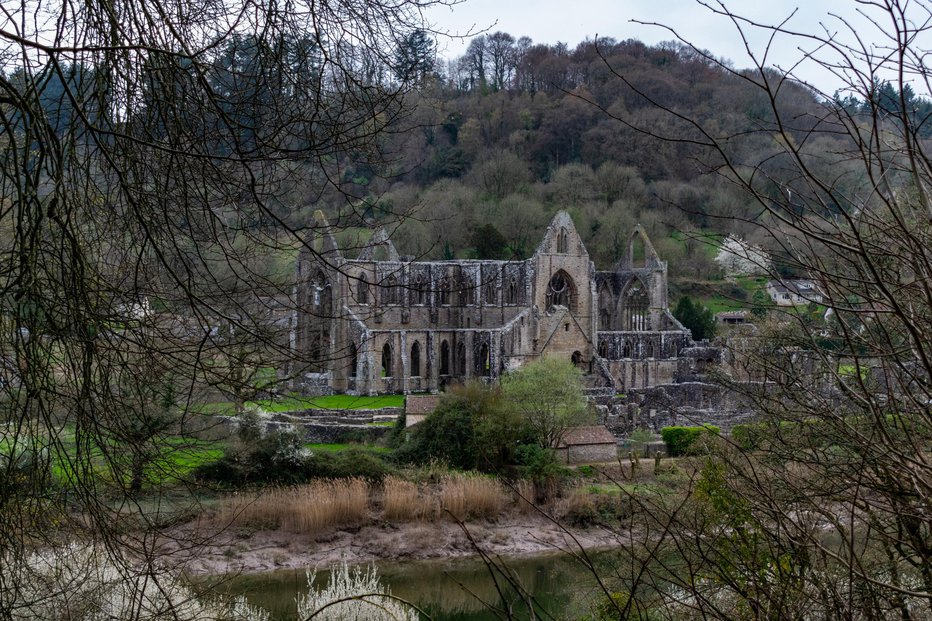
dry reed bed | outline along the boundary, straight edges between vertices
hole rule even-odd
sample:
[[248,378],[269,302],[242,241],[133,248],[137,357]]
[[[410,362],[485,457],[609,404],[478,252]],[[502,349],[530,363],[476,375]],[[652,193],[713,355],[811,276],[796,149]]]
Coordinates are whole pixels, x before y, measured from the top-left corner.
[[370,488],[364,479],[354,478],[350,479],[322,480],[299,486],[267,489],[258,494],[244,494],[230,497],[218,512],[217,518],[226,524],[267,528],[279,528],[298,533],[311,533],[330,528],[360,525],[368,519]]
[[[285,530],[297,533],[314,533],[329,529],[362,525],[370,520],[370,500],[373,491],[364,479],[321,480],[298,486],[266,489],[258,493],[232,495],[219,505],[215,519],[221,524]],[[527,503],[514,495],[495,479],[479,475],[456,473],[443,476],[435,485],[416,483],[395,477],[386,477],[382,489],[383,519],[397,522],[414,521],[434,521],[449,515],[458,520],[496,518],[515,500],[520,508]],[[518,490],[533,499],[533,487],[525,482],[519,482]]]

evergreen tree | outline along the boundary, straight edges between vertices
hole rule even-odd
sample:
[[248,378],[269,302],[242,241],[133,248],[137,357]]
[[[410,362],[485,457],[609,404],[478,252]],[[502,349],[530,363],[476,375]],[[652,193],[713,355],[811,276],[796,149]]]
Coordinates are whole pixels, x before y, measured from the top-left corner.
[[694,303],[689,296],[684,295],[679,300],[673,312],[674,316],[688,329],[691,331],[693,339],[697,341],[713,338],[715,330],[715,320],[712,311],[706,307],[698,303]]

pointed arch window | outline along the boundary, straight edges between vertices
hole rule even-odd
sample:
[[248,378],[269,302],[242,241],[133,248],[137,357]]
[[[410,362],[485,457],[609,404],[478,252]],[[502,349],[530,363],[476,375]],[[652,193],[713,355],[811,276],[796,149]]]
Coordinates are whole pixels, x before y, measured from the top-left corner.
[[354,343],[350,343],[351,354],[350,365],[348,371],[350,372],[348,374],[351,379],[357,377],[358,355],[358,346]]
[[514,305],[518,303],[518,285],[516,277],[512,276],[508,281],[508,285],[505,291],[505,304]]
[[398,278],[394,273],[388,276],[386,284],[387,303],[391,305],[397,305],[401,303],[401,289],[399,285]]
[[649,330],[649,299],[645,288],[639,279],[634,279],[625,289],[622,295],[622,329],[628,331],[642,331]]
[[385,343],[382,349],[381,371],[383,377],[393,377],[393,355],[392,348],[390,343]]
[[565,228],[561,228],[558,234],[557,241],[557,253],[564,254],[568,252],[568,236],[567,232]]
[[450,375],[450,348],[447,340],[442,340],[440,348],[440,365],[439,374],[442,376]]
[[424,305],[427,301],[427,289],[425,280],[423,274],[416,274],[412,295],[412,305]]
[[608,347],[606,341],[601,341],[598,348],[598,353],[599,357],[603,358],[607,358],[608,354]]
[[572,311],[575,310],[575,287],[571,277],[564,270],[560,270],[552,276],[548,285],[547,298],[548,308],[552,308],[558,305],[566,307]]
[[410,376],[417,377],[421,375],[420,347],[419,342],[415,341],[411,347],[410,360],[411,369]]
[[494,305],[496,302],[496,286],[494,277],[490,277],[485,284],[485,291],[484,298],[485,304],[490,305]]
[[439,291],[439,304],[445,306],[450,304],[450,291],[451,287],[450,280],[446,275],[440,280]]
[[360,272],[356,286],[357,300],[358,304],[368,304],[368,292],[369,284],[366,275]]

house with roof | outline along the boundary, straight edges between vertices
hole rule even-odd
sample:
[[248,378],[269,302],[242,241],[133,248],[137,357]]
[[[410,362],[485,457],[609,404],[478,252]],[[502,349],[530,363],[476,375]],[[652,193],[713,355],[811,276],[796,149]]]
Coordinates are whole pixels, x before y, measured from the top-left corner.
[[786,280],[769,280],[766,289],[771,300],[778,306],[794,306],[805,305],[810,303],[821,304],[824,299],[820,289],[812,280],[804,279],[790,279]]

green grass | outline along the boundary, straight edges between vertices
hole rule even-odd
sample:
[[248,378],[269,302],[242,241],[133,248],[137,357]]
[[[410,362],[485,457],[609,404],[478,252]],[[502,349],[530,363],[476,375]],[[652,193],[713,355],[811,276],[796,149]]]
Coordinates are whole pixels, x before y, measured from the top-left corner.
[[[273,413],[300,411],[310,409],[352,410],[366,410],[390,407],[404,407],[405,399],[404,395],[357,396],[350,395],[326,395],[328,396],[310,397],[289,396],[274,400],[258,400],[254,402],[246,402],[247,406],[253,405]],[[235,409],[233,402],[214,402],[198,405],[195,410],[205,414],[219,414],[232,415]]]
[[[219,460],[224,452],[222,443],[205,441],[176,436],[170,436],[153,441],[159,453],[152,455],[143,471],[146,486],[170,485],[185,478],[198,467]],[[88,474],[102,482],[114,482],[115,475],[107,461],[104,450],[99,446],[91,446],[89,454],[78,460],[78,451],[73,429],[66,427],[58,432],[59,448],[52,448],[50,441],[35,442],[38,448],[48,447],[51,451],[50,472],[53,479],[65,487],[79,478],[76,467],[88,470],[81,473],[80,478]],[[14,449],[12,442],[3,438],[0,442],[0,453],[10,454]],[[120,450],[119,446],[114,445],[111,453],[118,459],[128,456],[128,452]],[[32,439],[19,441],[20,446],[31,449],[33,444]]]

